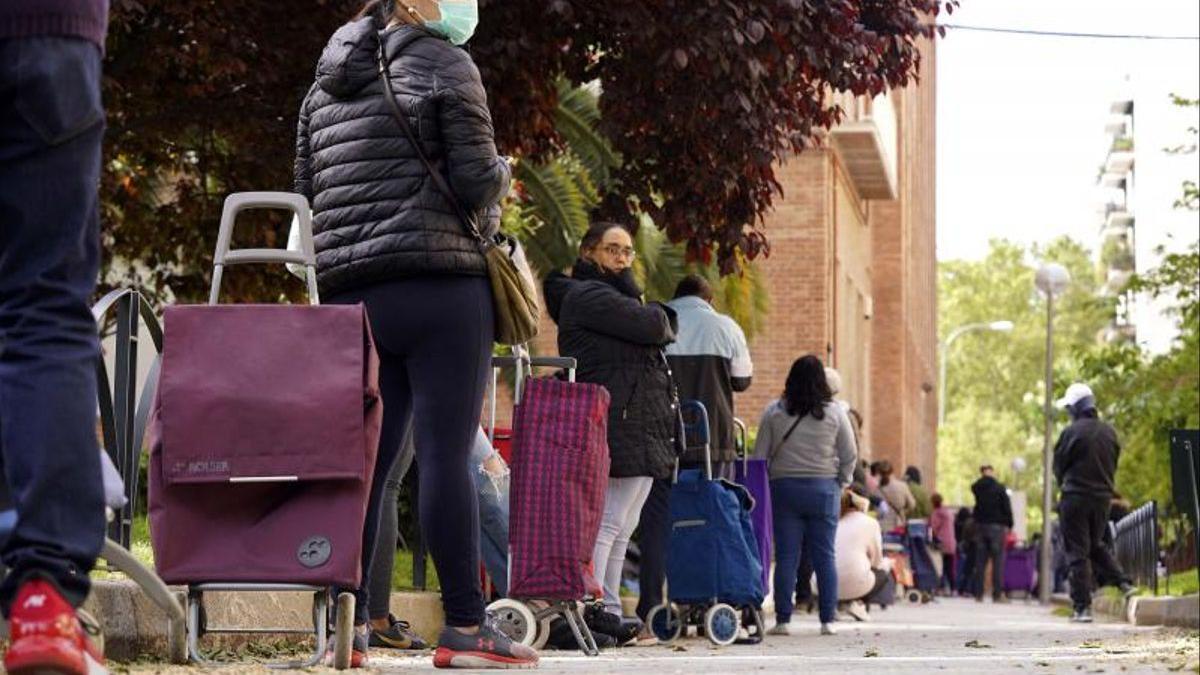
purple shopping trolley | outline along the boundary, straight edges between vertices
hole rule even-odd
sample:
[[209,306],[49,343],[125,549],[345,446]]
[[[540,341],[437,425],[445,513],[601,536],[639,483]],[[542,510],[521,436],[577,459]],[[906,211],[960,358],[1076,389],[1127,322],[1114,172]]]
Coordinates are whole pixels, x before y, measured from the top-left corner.
[[[149,515],[157,571],[166,582],[186,586],[188,652],[194,661],[209,662],[200,652],[199,639],[205,633],[315,633],[317,645],[311,660],[290,666],[314,665],[324,657],[332,586],[356,588],[360,583],[361,541],[382,416],[378,387],[378,364],[363,306],[317,306],[313,253],[306,200],[293,194],[246,193],[229,196],[222,217],[210,305],[169,307],[165,313],[161,373],[150,422]],[[202,595],[208,591],[300,591],[313,593],[313,629],[207,627]],[[217,305],[223,265],[289,261],[306,266],[312,306],[274,305]],[[237,212],[252,208],[290,209],[299,216],[304,251],[228,250]],[[334,666],[345,667],[349,662],[354,596],[344,592],[338,598]]]

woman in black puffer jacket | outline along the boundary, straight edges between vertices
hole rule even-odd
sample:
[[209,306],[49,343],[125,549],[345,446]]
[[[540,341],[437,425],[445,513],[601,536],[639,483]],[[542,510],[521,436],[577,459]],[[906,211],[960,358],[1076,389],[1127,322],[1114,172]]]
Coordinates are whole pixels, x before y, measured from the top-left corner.
[[295,171],[296,187],[312,204],[319,285],[327,303],[365,303],[381,360],[380,380],[385,413],[364,533],[362,588],[357,592],[355,662],[363,662],[366,650],[367,594],[384,484],[401,445],[407,419],[413,418],[420,480],[420,521],[442,585],[447,628],[440,635],[436,666],[531,664],[538,659],[534,651],[513,643],[486,621],[480,584],[476,497],[468,462],[490,366],[494,329],[493,303],[483,253],[458,217],[450,199],[439,191],[386,101],[377,54],[381,44],[395,98],[436,170],[442,174],[464,211],[479,215],[485,237],[496,231],[499,203],[510,186],[509,162],[497,154],[484,88],[470,56],[458,47],[474,29],[474,0],[399,0],[369,3],[359,17],[334,33],[317,64],[316,79],[300,110]]
[[[592,226],[585,235],[571,277],[555,272],[545,281],[545,294],[549,312],[558,325],[559,354],[578,359],[577,380],[604,385],[611,395],[608,430],[611,467],[603,517],[593,556],[596,577],[603,585],[605,610],[616,617],[602,617],[597,623],[601,626],[619,623],[622,612],[618,593],[625,553],[654,479],[669,477],[675,464],[679,405],[662,347],[674,341],[676,326],[673,309],[658,303],[642,304],[641,291],[632,279],[633,245],[630,233],[622,224],[600,223]],[[627,623],[615,636],[621,644],[636,635],[638,626]]]

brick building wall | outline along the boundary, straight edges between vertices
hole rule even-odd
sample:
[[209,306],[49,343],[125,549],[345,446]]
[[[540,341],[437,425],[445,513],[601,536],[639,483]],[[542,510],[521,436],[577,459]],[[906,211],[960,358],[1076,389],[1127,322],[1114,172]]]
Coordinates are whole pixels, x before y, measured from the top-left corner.
[[875,456],[891,460],[898,467],[917,465],[926,475],[926,485],[935,485],[936,443],[936,361],[935,132],[936,128],[935,45],[927,41],[922,45],[923,59],[920,84],[893,93],[897,114],[899,149],[897,168],[899,200],[871,203],[875,307],[871,384]]
[[862,456],[890,460],[901,468],[913,463],[932,479],[936,455],[936,269],[934,201],[935,99],[933,46],[926,43],[920,85],[891,93],[897,126],[895,199],[863,199],[840,153],[829,144],[794,157],[777,169],[785,194],[765,223],[773,253],[762,265],[772,306],[761,333],[750,344],[756,373],[752,389],[736,398],[737,414],[754,425],[766,404],[778,397],[792,361],[807,353],[815,353],[839,370],[843,381],[842,397],[865,416]]

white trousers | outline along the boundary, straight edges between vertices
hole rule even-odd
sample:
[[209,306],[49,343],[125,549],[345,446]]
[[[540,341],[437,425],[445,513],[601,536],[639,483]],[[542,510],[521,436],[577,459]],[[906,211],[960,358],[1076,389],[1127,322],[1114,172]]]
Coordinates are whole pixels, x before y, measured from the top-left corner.
[[630,539],[638,524],[643,506],[649,495],[653,482],[652,477],[639,477],[609,478],[603,515],[593,554],[593,562],[596,579],[603,585],[605,610],[619,616],[623,615],[619,592],[624,561]]

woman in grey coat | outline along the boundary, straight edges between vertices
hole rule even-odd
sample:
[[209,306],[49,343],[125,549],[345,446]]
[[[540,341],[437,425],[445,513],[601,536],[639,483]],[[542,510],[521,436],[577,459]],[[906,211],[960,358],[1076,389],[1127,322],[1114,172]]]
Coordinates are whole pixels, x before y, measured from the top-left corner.
[[[774,635],[788,635],[796,583],[796,571],[802,547],[811,559],[820,588],[838,588],[835,561],[835,538],[840,511],[841,492],[850,485],[857,458],[857,448],[851,424],[842,406],[834,402],[823,365],[817,357],[808,354],[794,363],[786,381],[783,397],[768,406],[760,422],[755,449],[755,456],[768,459],[776,556],[774,591],[776,607],[776,625],[770,632]],[[825,593],[820,596],[820,617],[823,635],[832,635],[837,603],[837,593]]]

